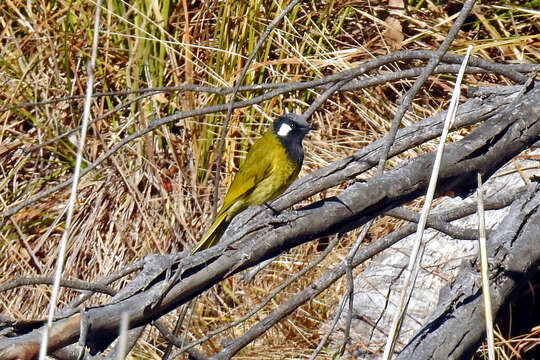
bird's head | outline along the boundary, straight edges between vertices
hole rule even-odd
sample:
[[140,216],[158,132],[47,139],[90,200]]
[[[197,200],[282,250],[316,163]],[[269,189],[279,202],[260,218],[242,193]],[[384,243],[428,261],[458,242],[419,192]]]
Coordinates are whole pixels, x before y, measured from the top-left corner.
[[309,125],[304,117],[293,113],[289,113],[281,116],[273,122],[273,131],[276,136],[283,143],[300,143],[304,137],[310,130],[314,130],[316,128]]

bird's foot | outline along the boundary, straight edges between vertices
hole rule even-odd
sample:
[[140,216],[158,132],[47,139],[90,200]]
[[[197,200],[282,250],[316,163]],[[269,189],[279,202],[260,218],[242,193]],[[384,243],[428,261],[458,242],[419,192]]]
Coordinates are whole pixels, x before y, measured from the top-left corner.
[[273,212],[271,213],[275,216],[280,214],[280,212],[271,207],[266,201],[265,203],[263,203],[264,206],[271,211]]

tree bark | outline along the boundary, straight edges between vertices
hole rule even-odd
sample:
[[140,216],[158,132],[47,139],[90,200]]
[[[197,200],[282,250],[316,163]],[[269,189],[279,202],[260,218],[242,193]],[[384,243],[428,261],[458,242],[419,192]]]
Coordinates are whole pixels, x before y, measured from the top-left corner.
[[[429,322],[400,353],[397,359],[461,359],[470,358],[485,337],[485,323],[480,274],[477,266],[467,261],[462,264],[462,268],[455,281],[441,291],[441,299]],[[538,270],[540,263],[540,247],[538,243],[540,232],[540,184],[534,183],[511,207],[509,213],[488,239],[488,254],[491,267],[490,284],[491,299],[494,315],[509,302],[518,291]]]

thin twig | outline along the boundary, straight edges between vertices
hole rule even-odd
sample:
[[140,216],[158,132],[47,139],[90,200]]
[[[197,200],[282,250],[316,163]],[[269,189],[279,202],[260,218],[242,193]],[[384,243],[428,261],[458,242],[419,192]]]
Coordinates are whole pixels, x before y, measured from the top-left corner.
[[347,344],[350,339],[350,331],[352,322],[353,312],[354,288],[354,280],[352,275],[353,265],[354,259],[369,230],[375,221],[375,217],[367,223],[362,230],[360,235],[356,241],[353,245],[346,257],[345,262],[346,268],[347,288],[347,292],[346,296],[348,300],[349,307],[347,315],[346,320],[343,343],[341,348],[339,352],[341,357],[343,355]]
[[[121,269],[110,274],[104,278],[95,283],[95,285],[100,286],[105,286],[126,276],[131,274],[144,268],[144,260],[140,260],[136,262],[128,265]],[[68,313],[71,314],[74,310],[75,312],[77,307],[91,297],[96,292],[92,288],[75,298],[68,306],[60,311],[58,315],[65,316],[69,316]]]
[[[176,337],[184,320],[188,310],[192,304],[198,300],[198,298],[195,298],[188,303],[183,305],[181,311],[180,315],[179,315],[174,328],[172,332],[171,333],[172,336]],[[172,351],[173,343],[169,342],[166,348],[162,357],[162,360],[168,360]],[[181,347],[185,344],[183,340],[179,340]]]
[[401,104],[392,121],[388,139],[380,153],[385,155],[380,157],[378,167],[378,171],[384,168],[387,157],[398,129],[401,123],[401,120],[412,103],[415,96],[429,76],[430,76],[447,51],[472,8],[474,4],[475,0],[469,0],[464,4],[459,16],[448,33],[445,39],[437,50],[429,60],[423,72],[418,78],[413,85],[400,100]]
[[331,324],[330,325],[329,329],[328,329],[316,348],[310,356],[309,360],[315,360],[317,356],[328,341],[329,337],[333,332],[338,323],[345,306],[345,303],[348,297],[346,296],[342,296],[339,303],[336,308],[337,309]]
[[[106,294],[112,296],[118,292],[109,286],[78,280],[71,280],[61,279],[59,286],[72,289],[83,290]],[[0,292],[23,286],[36,285],[53,285],[55,280],[53,277],[31,277],[29,278],[18,278],[0,285]]]
[[[349,302],[349,315],[352,315],[351,304],[352,297],[351,293],[354,292],[353,284],[350,280],[348,277],[347,282],[348,292],[347,290],[348,295],[342,296],[333,320],[328,330],[320,341],[316,349],[312,353],[309,360],[314,360],[328,340],[339,320],[343,311],[345,302],[348,298]],[[371,224],[367,223],[362,229],[361,233],[358,237],[353,246],[353,249],[358,249],[359,245],[363,242],[366,236]],[[352,278],[352,259],[348,256],[354,253],[350,250],[344,262],[347,268],[347,273],[351,272],[350,274]],[[344,348],[346,343],[349,336],[347,333],[344,338],[343,347]],[[348,324],[348,325],[350,329],[350,324]],[[353,252],[356,253],[356,250]]]
[[[34,250],[29,244],[26,236],[21,230],[17,222],[12,219],[10,219],[10,220],[17,232],[25,249],[30,256],[31,263],[39,270],[39,273],[43,273],[43,266],[39,260],[37,258]],[[0,286],[1,290],[2,286]]]
[[[167,328],[161,320],[157,320],[152,323],[164,338],[170,343],[180,348],[181,348],[183,344],[183,340],[173,335]],[[207,359],[196,350],[191,348],[185,350],[189,355],[191,359],[197,360],[202,359],[200,360]],[[177,356],[173,356],[174,359],[178,358],[179,354]]]
[[315,112],[317,108],[321,106],[332,94],[338,91],[348,83],[352,80],[350,79],[345,79],[337,82],[333,84],[319,96],[318,96],[304,113],[303,116],[307,119]]

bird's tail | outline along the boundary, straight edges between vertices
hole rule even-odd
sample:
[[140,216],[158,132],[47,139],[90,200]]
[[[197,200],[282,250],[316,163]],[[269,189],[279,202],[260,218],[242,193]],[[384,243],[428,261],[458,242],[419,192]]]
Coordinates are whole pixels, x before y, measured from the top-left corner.
[[210,228],[206,233],[202,239],[192,250],[191,255],[195,253],[211,247],[215,245],[218,241],[230,222],[230,220],[227,220],[227,213],[226,211],[222,213],[218,213],[214,222]]

